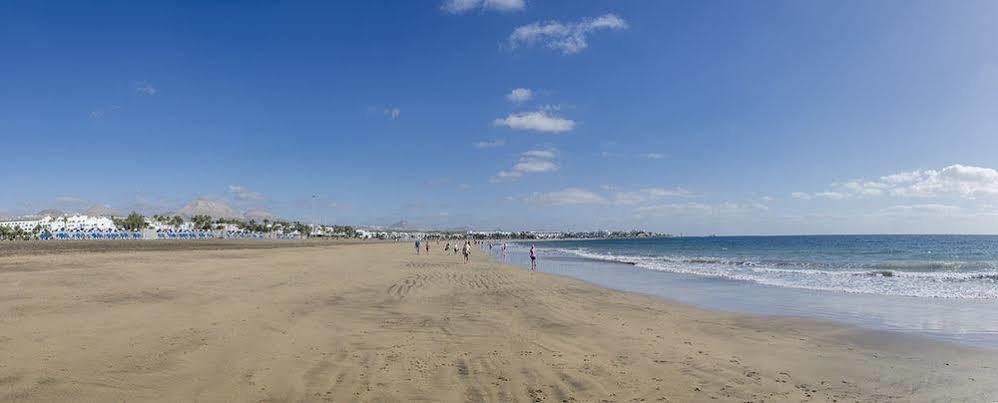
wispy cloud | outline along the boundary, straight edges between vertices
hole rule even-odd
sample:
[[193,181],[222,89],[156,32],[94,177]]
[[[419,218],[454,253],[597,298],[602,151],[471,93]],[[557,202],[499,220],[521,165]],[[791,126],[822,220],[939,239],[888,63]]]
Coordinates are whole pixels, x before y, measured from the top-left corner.
[[116,105],[112,105],[106,108],[103,108],[92,111],[89,114],[89,119],[101,119],[110,114],[122,108]]
[[526,7],[525,0],[445,0],[440,7],[443,11],[454,14],[460,14],[470,12],[476,10],[486,10],[507,12],[523,10]]
[[665,218],[681,216],[736,216],[749,214],[767,210],[766,206],[757,203],[749,204],[726,202],[711,204],[692,202],[686,203],[676,203],[658,204],[638,207],[634,211],[635,216],[639,218]]
[[263,198],[262,194],[258,192],[251,191],[243,186],[235,185],[228,185],[228,194],[236,200],[241,201],[253,201],[262,200]]
[[619,158],[642,159],[647,159],[652,160],[663,159],[667,157],[667,155],[662,153],[631,153],[608,151],[603,151],[598,155],[602,158]]
[[510,102],[517,103],[522,103],[530,100],[533,98],[533,94],[532,90],[525,88],[515,88],[511,92],[505,96]]
[[528,203],[543,206],[554,206],[577,205],[595,204],[596,205],[606,204],[609,202],[603,196],[587,190],[579,188],[567,188],[562,190],[544,193],[536,193],[524,199]]
[[390,117],[393,120],[398,119],[400,115],[401,111],[400,108],[396,107],[388,107],[383,110],[383,114]]
[[566,55],[578,53],[588,47],[587,36],[594,32],[602,30],[622,30],[628,28],[626,21],[613,14],[607,14],[599,17],[584,19],[578,22],[570,23],[564,23],[556,21],[538,22],[516,28],[508,38],[510,48],[516,48],[523,45],[530,46],[539,44],[553,50],[557,50]]
[[557,171],[559,167],[556,163],[550,160],[557,157],[557,153],[552,150],[530,150],[521,154],[521,158],[514,165],[511,170],[506,170],[500,171],[497,175],[492,178],[491,182],[499,182],[505,180],[516,180],[529,173],[544,173]]
[[536,111],[532,112],[524,112],[511,114],[505,118],[497,119],[492,123],[497,126],[505,126],[517,130],[528,130],[553,133],[559,133],[573,130],[576,123],[572,120],[567,119],[552,115],[544,111]]
[[555,171],[559,168],[555,163],[545,160],[526,160],[518,162],[514,166],[512,170],[523,173],[542,173]]
[[523,173],[518,171],[512,171],[502,170],[497,173],[491,180],[493,182],[497,182],[505,180],[514,180],[518,179],[523,176]]
[[845,199],[851,197],[851,195],[846,193],[827,191],[822,192],[816,192],[812,193],[802,192],[792,192],[790,197],[801,200],[821,199],[836,200],[840,200]]
[[496,139],[491,141],[481,141],[473,143],[473,147],[480,149],[485,149],[501,147],[505,145],[505,139]]
[[915,204],[913,205],[896,205],[881,210],[878,215],[893,216],[928,216],[937,217],[941,215],[951,215],[959,213],[963,210],[958,206],[939,204]]
[[522,157],[535,158],[554,158],[557,156],[555,152],[550,150],[532,150],[522,153]]
[[157,94],[158,90],[154,86],[149,83],[145,82],[141,82],[136,84],[135,89],[136,92],[143,95],[147,95],[152,96]]
[[673,189],[655,188],[647,188],[636,191],[617,192],[614,198],[614,204],[623,205],[634,205],[643,204],[665,198],[676,197],[688,197],[693,196],[693,193],[683,188],[678,187]]

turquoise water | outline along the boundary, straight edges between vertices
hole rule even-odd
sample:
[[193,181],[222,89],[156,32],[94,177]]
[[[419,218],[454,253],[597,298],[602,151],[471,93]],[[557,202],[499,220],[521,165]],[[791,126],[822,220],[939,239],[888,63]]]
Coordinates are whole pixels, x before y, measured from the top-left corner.
[[[716,237],[538,242],[540,270],[582,279],[602,286],[657,295],[711,309],[772,315],[815,317],[883,330],[911,332],[990,346],[998,346],[998,236],[876,235],[872,236],[818,236]],[[527,265],[523,251],[530,244],[520,243],[505,257],[513,264]]]

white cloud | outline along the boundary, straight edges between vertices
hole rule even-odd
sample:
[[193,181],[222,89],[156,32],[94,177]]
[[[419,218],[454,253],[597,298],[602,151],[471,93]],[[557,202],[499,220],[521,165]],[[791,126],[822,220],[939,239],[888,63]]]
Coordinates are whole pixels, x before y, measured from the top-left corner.
[[494,182],[499,182],[508,180],[512,180],[514,181],[522,177],[524,173],[517,171],[511,171],[501,170],[489,181]]
[[543,111],[537,111],[533,112],[524,112],[511,114],[507,117],[503,119],[496,119],[493,125],[500,126],[506,126],[512,129],[519,130],[531,130],[543,132],[557,133],[569,131],[573,129],[575,125],[574,121],[551,115]]
[[984,196],[998,196],[998,173],[995,169],[961,165],[957,164],[948,166],[938,171],[932,170],[906,172],[882,177],[879,182],[884,184],[891,194],[904,197],[928,197],[951,196],[973,199]]
[[961,212],[961,208],[957,206],[938,204],[916,204],[912,205],[897,205],[880,210],[881,215],[894,216],[928,216],[951,215]]
[[682,188],[677,188],[673,189],[651,188],[642,189],[638,191],[624,192],[618,192],[614,197],[614,204],[623,205],[635,205],[642,204],[664,198],[673,197],[685,197],[692,196],[692,193]]
[[642,218],[647,218],[654,217],[659,218],[681,216],[722,216],[743,215],[768,210],[768,208],[760,204],[742,204],[727,202],[716,204],[708,204],[692,202],[680,203],[661,204],[638,207],[634,211],[635,216]]
[[441,9],[446,12],[454,14],[466,13],[478,9],[506,12],[523,10],[525,7],[525,0],[446,0],[441,4]]
[[555,152],[547,150],[531,150],[521,154],[525,157],[532,158],[555,158],[556,156]]
[[546,150],[530,150],[523,153],[518,162],[514,165],[510,171],[501,171],[490,180],[493,182],[497,182],[505,180],[516,180],[528,173],[544,173],[556,171],[559,165],[549,160],[558,156],[554,151]]
[[556,206],[573,205],[596,204],[607,204],[608,202],[605,198],[597,194],[587,190],[578,188],[567,188],[562,190],[546,193],[535,193],[531,196],[525,199],[528,203],[543,206]]
[[394,120],[398,118],[399,117],[401,112],[400,108],[396,107],[390,107],[384,109],[383,113],[388,116],[392,119]]
[[521,10],[525,8],[525,0],[484,0],[483,5],[486,9],[491,9],[499,11],[512,11]]
[[235,199],[241,201],[252,201],[259,200],[263,199],[263,195],[257,192],[251,191],[242,186],[234,185],[228,185],[228,193]]
[[649,159],[660,159],[664,158],[664,155],[659,153],[647,153],[649,154],[645,154],[645,157]]
[[831,200],[841,200],[850,197],[846,194],[838,192],[827,191],[825,192],[820,192],[813,194],[814,197],[830,199]]
[[522,103],[530,100],[533,96],[532,90],[525,88],[516,88],[509,93],[506,97],[510,102],[518,103]]
[[135,90],[137,93],[145,95],[156,95],[158,91],[155,87],[148,83],[137,83]]
[[452,13],[462,13],[470,11],[477,8],[481,5],[482,0],[447,0],[441,5],[441,9],[447,12]]
[[505,140],[501,139],[498,139],[490,141],[480,141],[473,144],[474,147],[480,149],[484,149],[501,147],[505,145]]
[[877,196],[883,194],[887,186],[883,183],[867,181],[854,180],[839,185],[837,186],[850,193],[861,196]]
[[998,173],[995,169],[955,164],[936,170],[919,170],[886,175],[874,180],[857,179],[842,183],[832,183],[833,190],[809,194],[795,191],[792,196],[799,199],[818,197],[840,200],[852,197],[872,197],[885,195],[909,198],[930,198],[951,197],[969,199],[975,199],[983,197],[998,197]]
[[641,190],[647,194],[653,197],[680,197],[693,196],[692,192],[682,188],[678,187],[674,189],[650,188]]
[[795,192],[791,193],[791,196],[796,199],[804,200],[808,200],[817,198],[821,198],[833,200],[841,200],[850,197],[850,195],[845,193],[829,191],[823,192],[808,193],[804,192]]
[[613,14],[607,14],[596,18],[589,18],[573,23],[564,23],[556,21],[550,21],[542,23],[538,22],[518,27],[511,34],[508,39],[509,46],[514,49],[522,45],[530,45],[540,44],[548,48],[559,51],[566,55],[578,53],[588,47],[587,35],[598,30],[622,30],[628,28],[626,21]]
[[526,161],[521,161],[514,165],[513,170],[518,172],[527,173],[541,173],[557,171],[558,167],[554,162],[543,160],[524,160]]

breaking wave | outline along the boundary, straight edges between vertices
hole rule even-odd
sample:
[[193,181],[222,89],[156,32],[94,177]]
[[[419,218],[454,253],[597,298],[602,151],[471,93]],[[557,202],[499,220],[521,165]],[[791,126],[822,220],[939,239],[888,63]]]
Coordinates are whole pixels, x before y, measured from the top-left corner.
[[696,256],[646,256],[624,255],[593,251],[583,248],[552,248],[550,252],[599,261],[622,263],[645,269],[750,282],[771,286],[827,291],[915,297],[948,298],[998,299],[998,267],[993,263],[973,263],[945,261],[916,261],[886,262],[866,265],[848,264],[836,265],[808,262],[768,261],[741,260]]

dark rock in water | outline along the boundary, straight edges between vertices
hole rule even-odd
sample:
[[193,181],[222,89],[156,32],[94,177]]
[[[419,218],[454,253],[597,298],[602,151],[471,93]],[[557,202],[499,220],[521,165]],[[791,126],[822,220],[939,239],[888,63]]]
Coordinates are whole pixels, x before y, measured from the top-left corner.
[[893,277],[894,273],[891,271],[876,271],[868,273],[868,275],[872,276],[887,277]]

